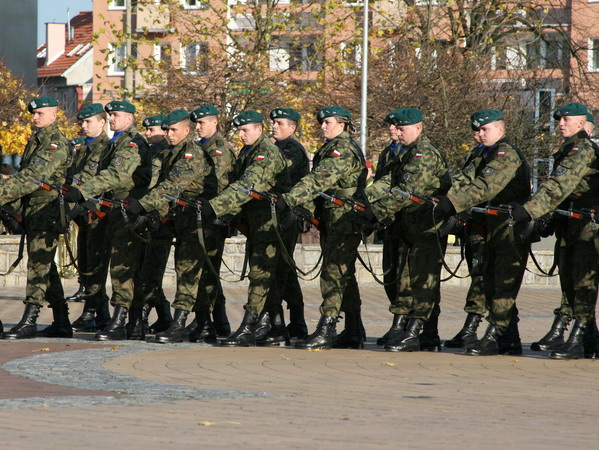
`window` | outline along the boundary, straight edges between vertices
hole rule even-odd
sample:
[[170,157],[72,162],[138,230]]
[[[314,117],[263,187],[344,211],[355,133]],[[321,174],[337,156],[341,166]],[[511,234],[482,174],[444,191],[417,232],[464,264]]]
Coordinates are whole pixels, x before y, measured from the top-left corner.
[[508,70],[521,69],[525,67],[525,56],[524,54],[526,50],[515,44],[508,45],[504,44],[500,47],[495,47],[492,60],[492,68],[495,70]]
[[599,71],[599,38],[593,38],[589,40],[588,61],[588,71],[595,72]]
[[545,131],[552,132],[554,128],[554,122],[552,114],[555,108],[555,89],[537,89],[535,93],[535,121],[545,129]]
[[181,67],[188,72],[195,74],[206,74],[208,71],[208,43],[203,42],[189,44],[183,47],[181,53]]
[[124,75],[125,70],[126,54],[126,47],[124,43],[120,44],[109,44],[109,58],[110,62],[109,66],[108,75],[115,75],[120,76]]
[[360,68],[361,64],[362,50],[361,43],[353,42],[343,42],[341,45],[341,53],[345,66],[344,71],[347,73],[354,73]]
[[126,0],[110,0],[109,3],[109,10],[124,10],[126,7]]
[[229,28],[232,30],[251,30],[255,29],[256,24],[255,19],[252,14],[233,14],[229,22]]
[[208,7],[208,1],[206,0],[182,0],[183,7],[186,9],[207,9]]
[[161,43],[154,46],[154,57],[160,67],[167,67],[171,66],[172,58],[172,49],[170,43]]
[[302,44],[298,43],[278,43],[278,45],[270,49],[270,57],[269,66],[271,71],[283,71],[285,70],[307,72],[305,71],[318,71],[322,70],[322,59],[318,56],[313,43]]
[[566,41],[562,35],[557,33],[552,33],[541,37],[534,41],[526,44],[526,58],[528,68],[535,69],[543,68],[546,69],[560,69],[565,67],[568,63],[568,53]]

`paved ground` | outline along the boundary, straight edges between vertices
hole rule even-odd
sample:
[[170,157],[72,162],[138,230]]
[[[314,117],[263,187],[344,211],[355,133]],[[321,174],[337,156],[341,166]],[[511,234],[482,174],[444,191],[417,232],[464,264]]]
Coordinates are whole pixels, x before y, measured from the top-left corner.
[[[364,320],[370,340],[364,350],[301,351],[290,348],[262,348],[230,349],[190,344],[164,346],[146,343],[94,343],[88,333],[71,340],[36,339],[24,342],[0,342],[0,440],[6,448],[96,448],[105,447],[159,448],[220,447],[275,448],[556,448],[597,448],[599,436],[599,360],[552,361],[527,349],[524,356],[466,357],[458,352],[397,354],[381,351],[373,342],[388,329],[390,319],[383,290],[379,288],[363,289]],[[545,333],[560,295],[557,291],[525,290],[518,299],[521,316],[520,330],[525,346]],[[445,289],[442,293],[442,313],[439,326],[442,338],[451,338],[460,327],[465,314],[461,311],[465,290]],[[0,299],[0,316],[7,325],[17,322],[22,311],[22,290],[4,291]],[[231,322],[239,323],[245,289],[227,289]],[[316,324],[319,295],[314,288],[305,291],[310,329]],[[51,312],[45,308],[39,322],[50,323]],[[80,311],[81,304],[71,304],[74,318]]]

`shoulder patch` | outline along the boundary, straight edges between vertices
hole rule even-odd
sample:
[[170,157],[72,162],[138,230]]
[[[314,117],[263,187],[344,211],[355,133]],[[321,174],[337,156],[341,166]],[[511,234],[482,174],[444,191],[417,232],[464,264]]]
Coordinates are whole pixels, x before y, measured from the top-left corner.
[[416,153],[415,156],[415,158],[422,158],[423,156],[423,154],[421,153]]
[[90,162],[88,165],[89,169],[92,170],[96,170],[98,167],[98,163],[96,162]]
[[191,153],[184,153],[184,159],[193,159],[193,154]]
[[580,150],[576,147],[573,148],[569,151],[572,153],[576,153]]
[[252,172],[250,171],[246,171],[242,174],[241,179],[244,180],[250,178],[252,176]]
[[123,162],[123,158],[121,156],[117,156],[114,160],[114,165],[116,166],[120,166]]
[[336,149],[332,151],[332,155],[338,157],[342,154],[337,150]]
[[498,153],[497,151],[497,156],[505,156],[505,151],[499,151]]
[[216,151],[215,149],[215,155],[217,156],[221,156],[223,152],[222,151],[217,149]]
[[139,147],[137,143],[133,141],[131,141],[130,144],[130,146],[138,148]]
[[52,149],[56,149],[58,148],[58,144],[54,143],[51,143],[50,146]]
[[568,171],[568,168],[561,166],[560,166],[556,169],[555,174],[556,176],[560,176],[564,174]]
[[495,171],[496,170],[491,167],[487,167],[483,170],[482,175],[485,176],[491,176]]
[[180,168],[178,167],[173,167],[170,172],[169,175],[169,177],[178,177],[180,174]]
[[43,158],[39,157],[35,157],[32,162],[33,165],[40,165],[46,163],[44,162],[48,162]]
[[402,176],[402,181],[405,182],[409,182],[409,181],[411,178],[411,174],[409,173],[404,173]]
[[258,155],[257,158],[258,161],[261,161],[265,159],[265,155]]

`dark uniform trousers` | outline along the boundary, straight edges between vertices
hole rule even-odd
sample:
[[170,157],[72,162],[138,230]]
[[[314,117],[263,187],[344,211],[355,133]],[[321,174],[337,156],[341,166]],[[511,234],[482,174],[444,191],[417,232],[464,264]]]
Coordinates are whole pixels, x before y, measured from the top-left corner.
[[471,231],[466,237],[464,248],[465,256],[470,274],[471,282],[467,295],[464,310],[466,312],[484,316],[488,311],[488,307],[485,294],[484,285],[484,274],[486,262],[485,253],[486,255],[485,239],[479,234]]
[[171,249],[173,235],[172,231],[168,229],[166,225],[161,223],[156,231],[151,232],[151,241],[145,244],[144,255],[144,261],[142,266],[140,275],[143,283],[143,290],[144,304],[148,304],[152,307],[166,299],[162,286],[163,279]]
[[78,219],[79,229],[79,266],[81,271],[86,273],[80,274],[81,281],[86,290],[84,295],[85,301],[96,307],[100,305],[103,300],[107,298],[106,289],[106,283],[110,257],[109,246],[106,239],[107,218],[100,219],[94,215],[86,214]]
[[202,273],[199,286],[199,291],[194,310],[198,311],[209,309],[210,311],[218,304],[223,304],[226,302],[220,278],[220,271],[224,249],[225,241],[228,235],[228,231],[227,227],[216,225],[211,225],[205,224],[206,242],[206,249],[212,265],[214,267],[216,274],[207,267]]

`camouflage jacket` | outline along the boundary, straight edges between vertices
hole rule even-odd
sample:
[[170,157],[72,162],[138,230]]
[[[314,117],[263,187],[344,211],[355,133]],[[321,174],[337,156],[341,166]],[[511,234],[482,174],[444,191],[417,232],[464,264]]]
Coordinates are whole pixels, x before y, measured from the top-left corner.
[[147,189],[151,179],[151,164],[149,148],[144,138],[137,131],[133,125],[124,131],[115,139],[110,141],[102,153],[95,176],[80,186],[81,194],[86,198],[104,195],[114,199],[122,199],[129,196],[140,198],[147,193]]
[[485,147],[482,156],[473,160],[475,167],[475,177],[469,184],[462,184],[451,188],[447,195],[458,213],[465,211],[471,207],[484,203],[495,206],[512,202],[525,202],[530,196],[530,168],[521,151],[513,145],[504,137],[491,147]]
[[291,137],[275,142],[275,144],[278,147],[286,161],[291,183],[293,185],[297,184],[310,170],[310,162],[306,151],[302,144],[292,137]]
[[378,180],[386,175],[391,172],[394,163],[399,155],[400,147],[399,143],[392,154],[391,150],[393,143],[389,145],[380,153],[374,178],[374,182]]
[[402,222],[409,226],[415,225],[422,231],[434,229],[434,225],[431,221],[432,213],[430,206],[426,205],[419,205],[397,194],[387,191],[396,187],[403,191],[420,195],[426,195],[443,194],[448,190],[451,184],[446,160],[443,155],[430,141],[426,136],[421,135],[416,141],[409,145],[401,147],[390,171],[367,188],[366,193],[376,217],[380,220],[393,217],[397,212],[401,211]]
[[460,186],[470,184],[476,177],[476,169],[479,163],[479,159],[483,157],[484,147],[480,143],[469,153],[462,167],[462,169],[452,174],[452,186],[455,190]]
[[68,147],[68,141],[59,129],[55,122],[46,128],[37,132],[30,137],[24,151],[20,171],[0,184],[0,204],[4,204],[21,199],[24,206],[25,225],[27,229],[36,229],[47,230],[54,229],[60,218],[57,202],[58,192],[54,190],[50,191],[43,190],[28,179],[31,178],[49,183],[65,184],[67,170],[71,162],[71,153]]
[[216,176],[218,183],[218,193],[222,192],[232,181],[234,173],[233,171],[236,158],[234,150],[223,137],[219,131],[216,134],[203,143],[200,142],[201,147],[210,155],[214,164]]
[[73,152],[73,163],[69,170],[69,176],[78,178],[79,182],[74,184],[81,184],[87,181],[95,175],[99,166],[99,162],[103,151],[108,144],[110,139],[106,133],[103,132],[87,146],[83,143],[75,145]]
[[552,211],[558,207],[578,209],[599,205],[599,148],[592,142],[584,130],[567,139],[553,156],[555,160],[553,170],[549,179],[545,181],[531,199],[524,206],[534,220]]
[[149,184],[149,188],[155,187],[158,182],[158,178],[161,172],[162,164],[168,159],[171,154],[169,141],[165,138],[158,143],[149,146],[150,156],[152,163],[152,175],[151,180]]
[[255,200],[244,192],[238,191],[235,187],[241,187],[262,192],[270,191],[280,194],[289,190],[290,182],[285,161],[277,148],[266,136],[262,134],[253,145],[244,147],[236,159],[233,174],[233,182],[216,197],[209,201],[217,216],[228,214],[234,215],[238,214],[246,203],[252,201],[252,208],[246,211],[251,214],[256,208],[260,209],[269,208],[268,202]]
[[163,162],[156,186],[151,189],[140,201],[146,211],[156,210],[163,216],[167,215],[170,201],[163,197],[165,193],[175,197],[181,197],[187,199],[194,199],[201,196],[210,198],[216,194],[217,184],[213,162],[208,154],[202,150],[200,146],[196,144],[190,136],[169,151],[169,157]]
[[311,210],[316,209],[316,216],[328,227],[333,231],[340,234],[356,232],[360,228],[357,219],[349,205],[337,206],[319,197],[318,193],[323,192],[339,198],[350,197],[354,196],[359,199],[363,194],[367,172],[363,153],[347,132],[343,132],[338,136],[325,143],[314,155],[313,164],[313,170],[299,181],[288,194],[284,195],[285,200],[290,207],[303,206]]

